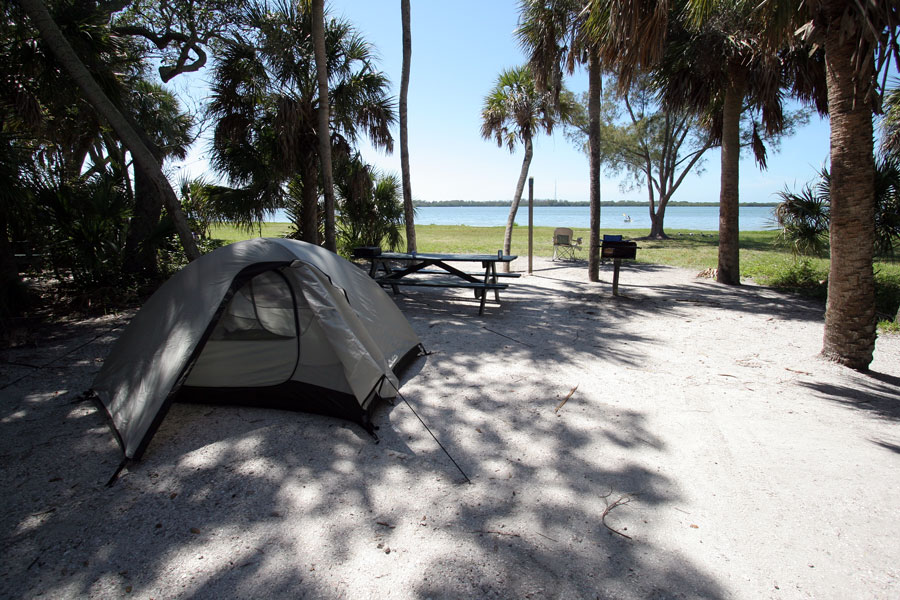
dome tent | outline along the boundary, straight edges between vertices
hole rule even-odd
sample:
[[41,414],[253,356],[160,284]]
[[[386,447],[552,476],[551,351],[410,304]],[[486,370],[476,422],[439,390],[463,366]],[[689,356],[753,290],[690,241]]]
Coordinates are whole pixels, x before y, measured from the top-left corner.
[[224,246],[190,263],[166,282],[146,302],[117,340],[92,384],[92,392],[106,410],[127,460],[140,458],[173,400],[228,402],[279,407],[334,416],[356,421],[371,431],[370,414],[377,398],[393,398],[400,383],[396,374],[423,349],[416,333],[388,295],[361,269],[326,249],[295,240],[260,238]]

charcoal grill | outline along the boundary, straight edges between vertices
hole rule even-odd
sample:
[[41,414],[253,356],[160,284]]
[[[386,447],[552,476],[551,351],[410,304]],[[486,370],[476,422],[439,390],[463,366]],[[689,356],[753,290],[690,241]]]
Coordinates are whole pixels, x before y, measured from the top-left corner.
[[622,259],[636,259],[637,243],[632,241],[623,241],[603,240],[601,247],[601,254],[602,258],[609,258],[613,259],[614,268],[613,285],[613,295],[618,296],[618,285],[619,273]]

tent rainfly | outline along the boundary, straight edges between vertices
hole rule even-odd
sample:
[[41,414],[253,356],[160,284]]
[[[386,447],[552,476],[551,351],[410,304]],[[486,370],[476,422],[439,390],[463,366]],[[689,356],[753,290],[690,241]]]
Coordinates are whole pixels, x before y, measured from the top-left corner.
[[190,263],[158,289],[138,312],[112,348],[90,390],[107,411],[126,460],[140,458],[173,401],[202,401],[271,406],[335,416],[358,422],[371,432],[371,411],[376,400],[395,397],[399,383],[397,373],[423,349],[418,337],[389,296],[361,269],[324,248],[291,239],[254,239],[220,248]]

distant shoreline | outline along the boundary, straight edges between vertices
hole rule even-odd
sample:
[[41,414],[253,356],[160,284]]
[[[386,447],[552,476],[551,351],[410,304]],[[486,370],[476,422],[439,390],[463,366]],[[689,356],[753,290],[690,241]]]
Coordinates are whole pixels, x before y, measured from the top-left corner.
[[[481,201],[450,200],[446,201],[414,201],[414,207],[439,207],[443,208],[454,207],[486,207],[509,206],[511,201],[496,200],[492,201]],[[547,199],[534,199],[534,206],[545,207],[549,206],[558,207],[586,207],[591,205],[586,201],[571,201]],[[602,208],[629,207],[649,207],[649,202],[643,201],[614,201],[602,203]],[[718,202],[702,202],[670,201],[666,207],[705,207],[718,206]],[[778,202],[742,203],[738,206],[759,207],[773,207],[778,206]],[[527,199],[523,199],[522,206],[527,206]]]

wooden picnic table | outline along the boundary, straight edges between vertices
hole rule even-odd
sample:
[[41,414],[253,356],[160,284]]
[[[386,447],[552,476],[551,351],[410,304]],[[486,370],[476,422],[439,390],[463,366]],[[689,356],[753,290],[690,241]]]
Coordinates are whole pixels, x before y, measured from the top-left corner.
[[[499,283],[498,277],[520,277],[521,273],[497,273],[496,263],[509,263],[516,259],[517,255],[493,255],[384,252],[379,255],[366,257],[371,261],[370,274],[381,286],[390,286],[396,295],[400,286],[438,287],[474,289],[475,299],[480,299],[479,315],[483,314],[488,290],[494,291],[495,301],[499,303],[499,291],[508,287],[508,283]],[[484,272],[468,272],[449,264],[458,263],[480,264]],[[398,262],[403,266],[393,266]]]

